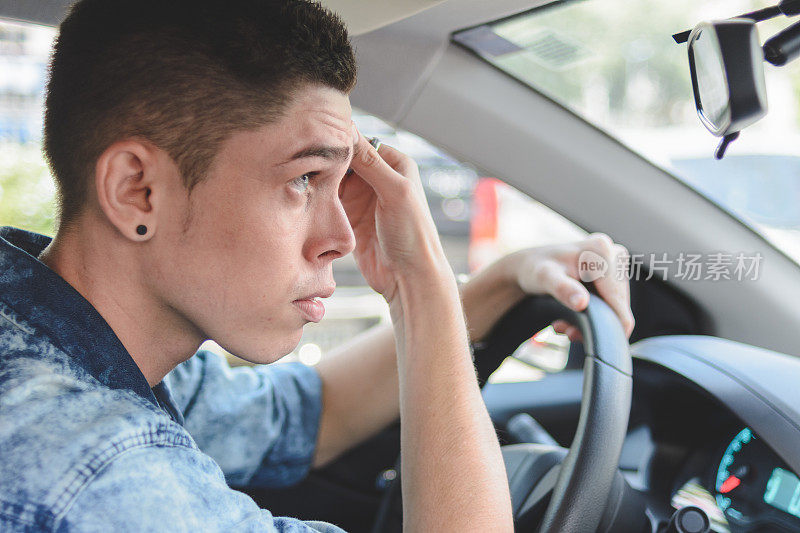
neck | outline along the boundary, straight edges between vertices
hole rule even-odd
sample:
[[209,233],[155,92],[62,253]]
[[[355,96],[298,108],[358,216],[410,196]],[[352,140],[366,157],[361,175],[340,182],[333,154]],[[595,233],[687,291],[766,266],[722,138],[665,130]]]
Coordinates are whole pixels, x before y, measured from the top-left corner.
[[142,267],[142,256],[146,244],[131,242],[118,233],[114,228],[100,221],[78,224],[59,233],[38,258],[77,290],[100,314],[111,327],[152,387],[161,381],[173,368],[193,355],[204,339],[203,335],[172,308],[152,294],[148,286],[146,269]]

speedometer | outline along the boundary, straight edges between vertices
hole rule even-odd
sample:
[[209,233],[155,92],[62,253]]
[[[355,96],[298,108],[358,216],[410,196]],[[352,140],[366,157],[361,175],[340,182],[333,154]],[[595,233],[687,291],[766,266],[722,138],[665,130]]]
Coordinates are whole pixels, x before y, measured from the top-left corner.
[[728,517],[740,521],[749,514],[746,508],[752,498],[744,498],[746,494],[751,492],[748,485],[742,485],[742,481],[747,481],[753,474],[750,450],[744,448],[753,441],[754,437],[750,428],[745,428],[735,436],[726,449],[719,466],[716,477],[716,500],[719,507]]
[[727,446],[717,469],[715,479],[715,498],[718,506],[723,511],[733,531],[800,531],[800,480],[775,453],[759,440],[748,427],[736,434]]

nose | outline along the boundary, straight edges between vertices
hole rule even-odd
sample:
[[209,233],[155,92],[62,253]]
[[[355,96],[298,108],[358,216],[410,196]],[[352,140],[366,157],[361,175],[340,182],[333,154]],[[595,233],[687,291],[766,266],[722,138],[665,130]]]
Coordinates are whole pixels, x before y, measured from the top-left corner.
[[312,221],[313,226],[312,231],[313,237],[310,241],[308,250],[309,260],[314,261],[328,262],[351,253],[355,247],[355,239],[353,231],[338,195],[334,195],[334,197],[328,200],[324,206],[316,210],[316,215]]

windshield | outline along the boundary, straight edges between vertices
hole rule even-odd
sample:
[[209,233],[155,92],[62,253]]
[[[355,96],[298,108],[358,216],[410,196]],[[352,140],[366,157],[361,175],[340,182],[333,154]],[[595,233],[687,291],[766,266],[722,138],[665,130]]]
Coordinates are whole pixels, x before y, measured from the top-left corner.
[[[716,161],[712,154],[719,140],[702,127],[695,110],[689,73],[686,45],[677,45],[670,35],[691,28],[702,20],[726,18],[777,3],[751,0],[669,0],[638,0],[589,0],[577,2],[559,2],[519,15],[457,33],[454,39],[499,68],[571,110],[679,178],[759,232],[800,264],[800,109],[800,62],[780,68],[765,64],[769,111],[767,117],[744,131],[722,161]],[[784,17],[758,25],[762,43],[791,22]]]

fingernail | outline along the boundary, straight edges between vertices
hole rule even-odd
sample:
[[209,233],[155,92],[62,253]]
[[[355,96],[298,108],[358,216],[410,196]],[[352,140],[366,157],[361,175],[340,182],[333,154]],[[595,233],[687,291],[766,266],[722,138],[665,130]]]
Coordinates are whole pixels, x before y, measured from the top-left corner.
[[353,121],[352,126],[353,136],[353,140],[354,144],[358,142],[359,138],[359,135],[358,130],[355,123]]
[[576,308],[580,307],[583,301],[583,296],[579,294],[574,294],[569,298],[569,302],[571,306],[571,307]]

